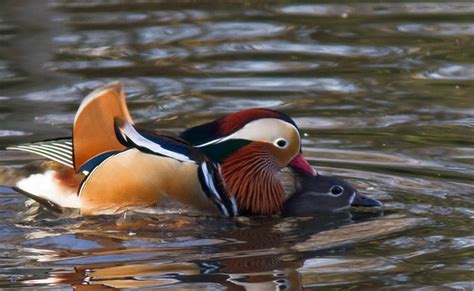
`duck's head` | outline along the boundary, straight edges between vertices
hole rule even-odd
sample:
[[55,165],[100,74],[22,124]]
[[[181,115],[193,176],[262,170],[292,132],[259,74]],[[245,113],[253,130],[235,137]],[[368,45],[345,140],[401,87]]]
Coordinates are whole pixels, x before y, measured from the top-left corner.
[[280,212],[285,198],[285,192],[276,174],[283,168],[289,167],[312,176],[317,174],[304,157],[301,150],[301,140],[299,130],[294,121],[283,113],[277,111],[265,109],[249,109],[227,115],[212,122],[189,129],[182,133],[181,137],[188,141],[194,146],[201,149],[209,158],[220,165],[222,177],[230,196],[234,197],[241,211],[253,214],[272,214]]
[[351,206],[372,207],[382,207],[382,203],[379,201],[360,194],[351,184],[340,178],[333,176],[326,176],[319,174],[315,176],[311,176],[299,173],[298,177],[300,185],[298,190],[294,193],[285,201],[282,213],[285,216],[311,216],[320,213],[336,212],[347,209]]

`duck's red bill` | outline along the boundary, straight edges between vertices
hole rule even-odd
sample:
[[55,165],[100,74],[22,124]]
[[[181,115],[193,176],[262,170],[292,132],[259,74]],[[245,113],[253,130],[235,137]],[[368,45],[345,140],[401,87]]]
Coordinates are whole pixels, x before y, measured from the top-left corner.
[[316,170],[314,169],[304,157],[302,153],[299,153],[289,164],[288,166],[298,171],[303,172],[316,176],[317,174]]

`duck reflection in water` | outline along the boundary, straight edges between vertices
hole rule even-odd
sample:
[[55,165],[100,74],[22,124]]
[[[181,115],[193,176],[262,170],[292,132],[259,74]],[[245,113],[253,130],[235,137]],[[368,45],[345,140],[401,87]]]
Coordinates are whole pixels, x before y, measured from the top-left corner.
[[[195,282],[190,284],[185,282],[204,276],[211,282],[203,286],[224,286],[231,288],[238,286],[248,288],[273,288],[277,286],[298,289],[302,287],[297,270],[308,256],[316,251],[321,255],[327,255],[327,250],[347,242],[347,236],[336,231],[345,225],[357,226],[351,213],[348,209],[352,206],[382,206],[379,201],[360,195],[349,183],[340,178],[318,174],[312,177],[299,173],[294,173],[297,189],[286,202],[283,212],[284,216],[314,216],[310,219],[296,218],[242,217],[233,223],[229,223],[219,237],[227,238],[221,242],[217,241],[208,245],[201,245],[199,255],[187,250],[179,251],[186,262],[173,262],[176,258],[164,263],[156,263],[165,253],[164,249],[180,246],[170,241],[156,245],[158,238],[164,239],[152,230],[165,228],[176,235],[196,228],[196,225],[208,225],[202,231],[211,231],[214,224],[222,230],[222,223],[227,220],[216,218],[215,222],[209,218],[188,216],[174,217],[164,216],[170,219],[169,223],[163,223],[162,219],[141,213],[130,212],[115,223],[123,232],[122,236],[111,238],[110,233],[106,235],[76,234],[78,238],[92,240],[103,246],[104,250],[95,250],[92,257],[85,256],[81,260],[82,264],[74,267],[75,273],[57,274],[40,282],[54,285],[70,284],[78,288],[83,287],[84,282],[95,287],[105,286],[115,288],[171,286],[196,288],[202,286]],[[96,257],[113,258],[121,258],[145,256],[150,262],[130,264],[121,261],[97,263]],[[128,228],[140,234],[140,243],[135,250],[121,250],[121,244],[135,245],[128,235]],[[332,243],[321,248],[317,244],[319,236],[325,241],[328,236],[332,238]],[[245,249],[245,254],[235,250],[235,244],[228,242],[239,242],[239,247]],[[149,235],[148,244],[143,245],[143,238],[145,234]],[[359,232],[355,231],[351,241],[357,241]],[[101,220],[101,229],[108,229]],[[73,265],[77,262],[70,258],[69,263]],[[293,249],[293,253],[285,255],[289,249]],[[373,216],[378,216],[377,212],[369,212]],[[174,224],[183,219],[186,223]],[[112,223],[109,230],[116,229]],[[95,264],[89,264],[89,260],[93,260]],[[259,272],[257,277],[252,272]]]

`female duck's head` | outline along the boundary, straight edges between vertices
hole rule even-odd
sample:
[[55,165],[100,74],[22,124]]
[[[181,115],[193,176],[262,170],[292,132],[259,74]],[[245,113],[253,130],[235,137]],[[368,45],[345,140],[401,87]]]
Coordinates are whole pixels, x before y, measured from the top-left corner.
[[320,213],[326,213],[342,211],[352,206],[373,207],[382,207],[382,203],[379,201],[360,194],[354,189],[352,185],[339,177],[319,175],[313,176],[301,173],[297,173],[297,179],[299,179],[299,186],[296,192],[291,195],[284,203],[282,214],[285,216],[311,216]]

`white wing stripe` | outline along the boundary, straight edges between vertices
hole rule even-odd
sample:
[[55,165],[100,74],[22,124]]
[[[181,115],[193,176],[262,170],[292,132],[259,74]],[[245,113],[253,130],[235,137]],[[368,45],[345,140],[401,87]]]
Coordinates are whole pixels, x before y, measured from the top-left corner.
[[19,146],[18,148],[26,150],[36,151],[45,155],[50,155],[63,160],[65,161],[69,161],[69,156],[59,152],[51,151],[46,148],[40,147],[33,147]]
[[63,158],[65,157],[57,156],[55,155],[50,152],[41,150],[41,149],[36,148],[22,147],[11,147],[7,149],[18,150],[28,152],[40,155],[65,165],[69,167],[72,167],[72,162],[67,159]]
[[6,148],[9,150],[16,150],[28,152],[36,154],[50,159],[65,165],[69,167],[73,167],[73,163],[72,159],[73,153],[71,140],[66,139],[64,140],[57,140],[41,142],[20,145]]
[[215,196],[217,200],[221,203],[223,202],[213,182],[212,177],[210,177],[208,176],[209,172],[207,168],[207,166],[206,162],[203,162],[202,164],[203,172],[206,184],[210,189],[211,193]]
[[59,157],[65,160],[71,161],[71,154],[58,151],[57,151],[53,148],[55,150],[50,150],[49,148],[44,145],[40,145],[42,146],[19,146],[16,148],[23,149],[27,149],[34,150],[40,152],[45,155],[50,154],[53,156]]
[[196,147],[197,147],[197,148],[206,146],[208,145],[217,143],[221,141],[224,141],[224,138],[217,138],[219,139],[212,140],[208,142],[202,144],[196,145],[193,146]]
[[230,197],[230,199],[229,199],[231,202],[232,206],[232,210],[235,216],[236,215],[238,214],[238,208],[237,203],[234,197]]
[[138,132],[135,129],[129,122],[125,122],[123,127],[120,128],[120,130],[124,136],[132,141],[136,145],[147,149],[155,153],[160,154],[164,156],[170,157],[183,162],[187,162],[196,163],[185,155],[166,149],[161,146],[160,145],[149,140],[144,137]]
[[[207,163],[203,162],[200,167],[199,170],[202,175],[201,183],[204,183],[207,189],[206,192],[207,197],[213,201],[219,208],[223,215],[227,217],[234,216],[238,216],[238,207],[236,202],[233,197],[221,196],[227,194],[219,192],[216,188],[215,182],[214,178],[208,168],[209,168]],[[226,204],[230,202],[230,205]]]
[[65,155],[64,154],[68,157],[69,157],[72,155],[72,151],[67,149],[62,148],[55,145],[47,144],[42,144],[35,147],[42,148],[47,148],[52,150],[52,152],[56,152],[59,154]]

